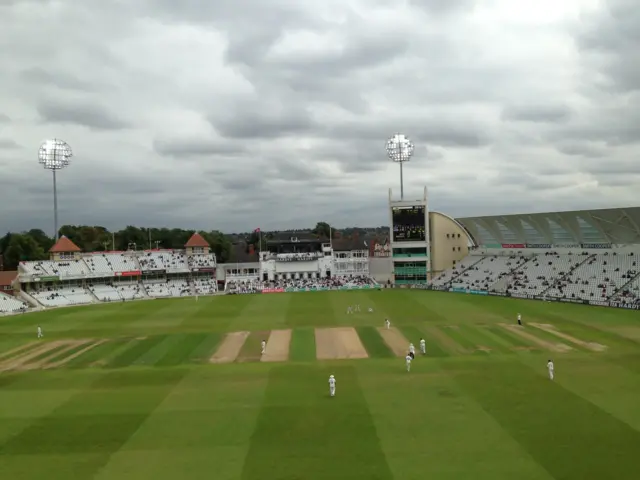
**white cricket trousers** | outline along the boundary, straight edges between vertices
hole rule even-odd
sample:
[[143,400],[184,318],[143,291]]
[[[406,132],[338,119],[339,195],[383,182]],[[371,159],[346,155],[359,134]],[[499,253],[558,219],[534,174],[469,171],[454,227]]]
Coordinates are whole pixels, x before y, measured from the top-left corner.
[[335,396],[336,388],[334,387],[330,387],[330,396]]
[[552,381],[554,378],[554,372],[553,370],[549,370],[549,377]]

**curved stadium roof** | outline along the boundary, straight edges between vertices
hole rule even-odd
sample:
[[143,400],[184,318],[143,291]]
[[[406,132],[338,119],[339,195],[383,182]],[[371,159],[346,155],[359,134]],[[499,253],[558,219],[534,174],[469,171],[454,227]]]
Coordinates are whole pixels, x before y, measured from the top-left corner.
[[456,218],[462,224],[473,237],[478,245],[513,244],[551,244],[555,245],[608,243],[613,244],[640,244],[640,207],[522,214]]

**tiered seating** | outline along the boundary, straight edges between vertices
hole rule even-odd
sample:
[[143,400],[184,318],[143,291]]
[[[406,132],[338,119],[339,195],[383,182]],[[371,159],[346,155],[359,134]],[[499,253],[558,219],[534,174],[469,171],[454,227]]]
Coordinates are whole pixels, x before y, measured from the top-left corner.
[[247,279],[243,280],[228,280],[225,284],[225,292],[232,294],[236,294],[257,293],[268,287],[268,285],[258,279]]
[[125,300],[130,300],[146,298],[145,297],[141,284],[135,283],[134,284],[124,285],[119,284],[116,288],[121,298]]
[[233,279],[227,280],[225,287],[225,291],[229,293],[256,293],[261,291],[266,288],[284,289],[289,288],[337,288],[347,286],[355,287],[353,286],[376,285],[375,281],[367,276],[359,275],[345,276],[347,275],[328,278],[320,278],[314,279],[310,278],[288,279],[282,279],[268,282],[264,282],[256,278],[244,279]]
[[147,282],[143,283],[148,295],[153,298],[170,297],[171,293],[168,286],[166,282],[158,282],[146,283]]
[[86,304],[92,303],[93,298],[82,286],[76,286],[74,287],[50,287],[38,292],[32,293],[32,296],[43,305],[51,307]]
[[79,259],[80,260],[60,261],[52,261],[26,262],[21,264],[22,269],[26,274],[31,275],[56,276],[65,277],[80,277],[89,273],[89,270],[83,260]]
[[49,261],[39,261],[35,262],[24,262],[20,263],[20,268],[26,275],[37,276],[51,276],[55,275],[52,270],[49,270],[51,262]]
[[169,280],[167,283],[171,296],[177,297],[182,296],[186,296],[193,295],[189,284],[187,280],[179,279],[181,280]]
[[480,261],[482,258],[478,256],[467,256],[451,269],[447,270],[443,272],[431,282],[433,286],[443,286],[449,283],[462,273],[469,268],[474,264]]
[[145,252],[139,255],[138,258],[142,270],[182,270],[187,269],[187,260],[183,251],[151,251],[149,252]]
[[85,261],[92,273],[103,273],[110,274],[114,272],[119,272],[136,271],[140,269],[133,258],[123,253],[104,253],[102,254],[95,254],[84,257]]
[[212,268],[216,267],[216,260],[214,254],[195,254],[188,257],[188,267],[192,269],[199,268]]
[[193,295],[188,281],[183,279],[171,280],[164,282],[143,283],[149,296],[154,298],[163,297],[176,297]]
[[515,272],[509,276],[506,287],[511,294],[516,296],[521,295],[530,295],[537,296],[547,289],[555,282],[567,274],[581,263],[587,259],[589,254],[585,253],[581,254],[558,254],[554,252],[547,253],[538,255],[528,262],[523,265]]
[[569,276],[558,281],[544,294],[551,297],[566,298],[600,301],[606,300],[622,287],[640,271],[638,264],[640,257],[636,254],[620,254],[607,252],[607,253],[594,255],[586,262],[573,271]]
[[640,305],[640,276],[628,285],[613,298],[612,301],[621,303],[627,305]]
[[489,256],[482,259],[481,261],[465,271],[451,283],[452,285],[459,288],[464,288],[488,291],[490,287],[506,275],[526,262],[528,258],[517,256]]
[[217,281],[213,278],[207,277],[205,278],[194,278],[193,282],[196,294],[212,294],[218,291],[217,285]]
[[92,285],[89,287],[91,291],[99,300],[104,302],[113,301],[118,301],[122,300],[116,289],[112,285],[102,284],[98,284],[96,285]]
[[13,313],[21,311],[25,311],[28,309],[28,305],[19,299],[15,297],[1,293],[0,294],[0,313]]

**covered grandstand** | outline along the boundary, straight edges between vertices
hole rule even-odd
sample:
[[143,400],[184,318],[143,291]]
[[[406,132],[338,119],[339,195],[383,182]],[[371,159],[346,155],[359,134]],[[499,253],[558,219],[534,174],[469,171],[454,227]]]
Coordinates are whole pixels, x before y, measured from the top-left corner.
[[467,230],[476,243],[476,249],[450,269],[437,275],[431,282],[431,288],[476,294],[508,296],[640,309],[640,207],[629,208],[573,211],[458,218],[458,222]]
[[576,247],[582,244],[599,245],[640,245],[640,207],[625,208],[570,211],[457,218],[458,222],[463,225],[479,246],[490,248],[508,248],[514,246],[547,247],[551,245]]

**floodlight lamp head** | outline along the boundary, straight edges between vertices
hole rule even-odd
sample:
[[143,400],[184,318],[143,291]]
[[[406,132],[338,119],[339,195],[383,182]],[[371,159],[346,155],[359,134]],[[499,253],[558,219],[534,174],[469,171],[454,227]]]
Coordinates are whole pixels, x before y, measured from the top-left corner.
[[414,145],[405,135],[398,133],[388,139],[386,143],[386,149],[389,159],[397,163],[403,163],[409,161],[414,152]]
[[46,140],[40,147],[38,155],[40,165],[41,163],[45,169],[54,170],[59,170],[65,168],[70,164],[70,160],[73,154],[69,145],[63,141],[58,139]]

